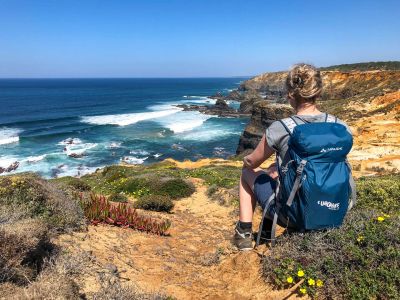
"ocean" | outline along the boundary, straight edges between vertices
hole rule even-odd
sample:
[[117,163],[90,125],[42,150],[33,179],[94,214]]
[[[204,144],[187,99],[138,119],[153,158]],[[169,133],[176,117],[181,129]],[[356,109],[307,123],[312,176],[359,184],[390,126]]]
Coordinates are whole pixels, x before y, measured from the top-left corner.
[[[197,160],[206,157],[216,157],[225,158],[235,153],[239,138],[248,120],[247,118],[225,118],[207,115],[192,111],[183,111],[174,105],[181,104],[199,104],[212,105],[216,101],[207,97],[219,91],[227,93],[238,86],[244,78],[191,78],[179,79],[0,79],[0,167],[6,168],[14,162],[18,161],[20,165],[15,172],[34,171],[47,178],[66,176],[81,176],[102,167],[123,162],[130,164],[146,164],[160,161],[166,158]],[[237,108],[240,103],[229,101],[230,106]]]

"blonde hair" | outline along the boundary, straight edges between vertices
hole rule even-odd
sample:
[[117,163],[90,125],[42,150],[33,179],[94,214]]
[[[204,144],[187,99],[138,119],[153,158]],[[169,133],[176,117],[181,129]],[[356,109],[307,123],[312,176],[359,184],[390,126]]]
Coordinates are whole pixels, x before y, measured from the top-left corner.
[[315,101],[320,95],[322,91],[322,79],[319,70],[311,64],[300,63],[295,65],[289,70],[286,81],[286,87],[289,95],[293,97],[297,101],[315,102]]

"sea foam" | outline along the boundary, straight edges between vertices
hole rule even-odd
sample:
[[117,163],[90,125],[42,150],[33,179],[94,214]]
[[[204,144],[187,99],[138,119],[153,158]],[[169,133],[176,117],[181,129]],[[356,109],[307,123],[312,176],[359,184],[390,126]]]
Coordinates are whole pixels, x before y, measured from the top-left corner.
[[16,128],[10,128],[4,127],[6,128],[0,128],[0,145],[4,145],[8,144],[15,143],[19,142],[19,135],[21,132],[21,130]]
[[157,120],[161,125],[169,129],[175,133],[180,133],[193,130],[195,128],[200,126],[208,119],[212,117],[212,116],[202,114],[198,112],[194,111],[185,111],[181,112],[175,116],[161,119]]
[[177,108],[172,108],[164,110],[147,112],[134,113],[126,114],[106,115],[102,116],[88,116],[82,117],[82,121],[86,123],[97,125],[112,125],[125,126],[129,125],[134,124],[140,121],[155,119],[163,117],[174,114],[182,110],[183,109]]
[[149,157],[140,158],[133,156],[126,156],[122,158],[121,161],[126,163],[129,164],[141,164]]

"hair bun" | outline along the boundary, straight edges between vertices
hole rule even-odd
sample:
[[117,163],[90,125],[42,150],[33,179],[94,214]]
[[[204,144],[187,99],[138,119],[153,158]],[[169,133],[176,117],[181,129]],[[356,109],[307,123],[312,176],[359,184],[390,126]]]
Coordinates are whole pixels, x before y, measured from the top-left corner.
[[297,64],[292,67],[288,74],[286,82],[286,86],[289,94],[293,96],[299,101],[299,98],[306,99],[314,99],[319,96],[322,90],[322,79],[320,73],[314,66],[308,64],[300,63],[302,64]]

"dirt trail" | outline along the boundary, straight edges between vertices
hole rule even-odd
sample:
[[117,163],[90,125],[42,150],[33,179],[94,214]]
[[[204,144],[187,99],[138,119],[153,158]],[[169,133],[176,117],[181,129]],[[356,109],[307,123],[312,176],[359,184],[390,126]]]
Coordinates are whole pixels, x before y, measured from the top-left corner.
[[[263,280],[260,273],[260,255],[253,251],[240,253],[232,246],[230,241],[236,217],[233,208],[225,207],[209,200],[206,194],[206,188],[200,179],[192,179],[196,187],[196,192],[190,197],[176,202],[173,214],[163,215],[171,219],[173,225],[170,231],[171,237],[160,237],[144,234],[136,231],[107,226],[89,226],[88,232],[63,235],[57,242],[71,251],[90,251],[99,263],[105,265],[110,264],[116,266],[124,279],[128,282],[133,282],[146,291],[158,291],[180,299],[276,299],[282,296],[282,292],[273,291]],[[94,281],[89,275],[79,279],[84,281],[83,292],[95,291]],[[267,247],[263,246],[261,250],[265,251]]]

